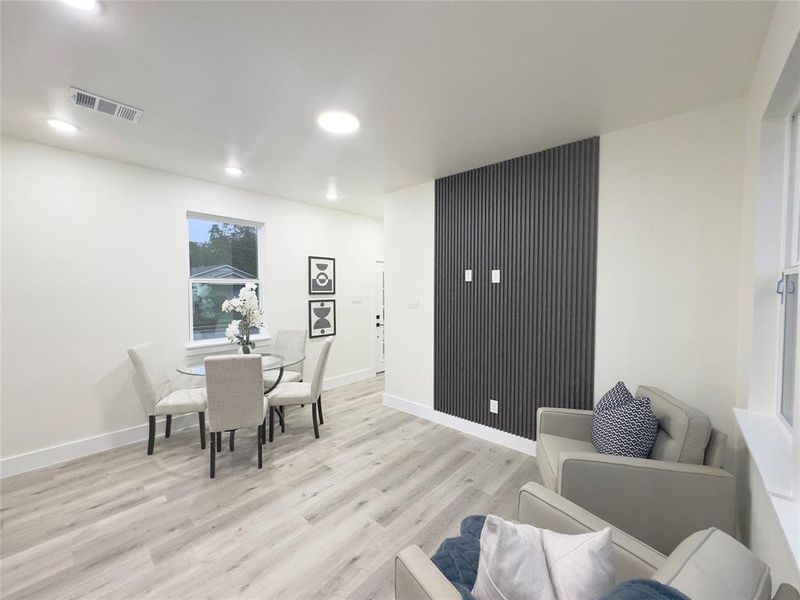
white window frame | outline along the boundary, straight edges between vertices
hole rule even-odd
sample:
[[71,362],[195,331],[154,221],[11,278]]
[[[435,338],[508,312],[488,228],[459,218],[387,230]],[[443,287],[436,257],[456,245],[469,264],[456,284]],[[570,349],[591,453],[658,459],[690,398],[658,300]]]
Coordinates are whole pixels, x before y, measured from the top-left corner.
[[[786,128],[784,152],[785,162],[782,206],[780,275],[783,279],[784,293],[778,297],[779,308],[778,315],[778,346],[776,366],[777,376],[777,392],[775,400],[775,413],[779,421],[791,437],[794,429],[799,423],[792,425],[782,413],[783,366],[785,319],[786,275],[800,274],[800,250],[797,245],[800,238],[800,174],[800,100],[793,109],[786,121]],[[798,398],[795,396],[794,403],[795,421],[796,421]],[[800,318],[795,338],[800,342]],[[795,395],[798,390],[798,373],[796,372]]]
[[[231,345],[225,337],[202,340],[193,340],[193,305],[192,286],[197,283],[242,285],[249,283],[257,284],[259,303],[262,312],[265,304],[263,287],[264,275],[264,223],[245,220],[212,214],[187,211],[186,216],[186,269],[188,309],[188,338],[187,349]],[[191,262],[189,250],[189,219],[203,220],[211,222],[220,222],[257,228],[257,248],[258,268],[257,279],[201,278],[191,278]],[[251,340],[256,342],[270,339],[266,328],[261,328],[260,333],[251,337]]]

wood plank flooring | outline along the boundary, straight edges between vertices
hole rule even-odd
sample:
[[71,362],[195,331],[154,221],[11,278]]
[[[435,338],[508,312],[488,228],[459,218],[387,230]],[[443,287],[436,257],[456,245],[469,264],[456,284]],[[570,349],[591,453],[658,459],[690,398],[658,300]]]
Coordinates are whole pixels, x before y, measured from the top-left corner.
[[154,455],[146,456],[145,441],[0,482],[0,594],[4,599],[131,598],[255,598],[288,600],[393,598],[393,559],[398,550],[416,543],[431,555],[443,538],[457,534],[462,517],[490,512],[514,518],[518,487],[540,477],[533,458],[382,406],[383,377],[378,377],[326,393],[323,398],[325,424],[320,427],[320,440],[314,440],[309,407],[287,409],[287,431],[265,447],[263,470],[256,469],[256,430],[238,432],[235,452],[217,454],[217,479],[208,479],[208,453],[200,450],[197,429],[174,433],[170,439],[158,438]]

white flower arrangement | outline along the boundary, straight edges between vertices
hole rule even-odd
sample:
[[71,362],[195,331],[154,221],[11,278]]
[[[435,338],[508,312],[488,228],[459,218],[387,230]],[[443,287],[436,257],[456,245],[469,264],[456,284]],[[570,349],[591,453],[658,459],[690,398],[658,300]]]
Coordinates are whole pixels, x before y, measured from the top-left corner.
[[241,319],[232,320],[226,329],[225,333],[229,342],[241,345],[243,353],[249,353],[255,345],[250,339],[250,330],[255,327],[260,328],[266,326],[264,315],[259,306],[255,283],[247,283],[239,292],[238,296],[224,301],[221,308],[225,312],[234,312],[241,315]]

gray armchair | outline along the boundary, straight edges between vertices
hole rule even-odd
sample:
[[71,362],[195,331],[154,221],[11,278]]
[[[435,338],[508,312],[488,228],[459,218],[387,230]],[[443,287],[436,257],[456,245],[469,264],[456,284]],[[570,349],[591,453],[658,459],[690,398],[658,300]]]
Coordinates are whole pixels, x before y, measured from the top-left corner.
[[712,427],[708,416],[655,387],[640,386],[635,395],[650,398],[652,408],[659,421],[660,429],[650,457],[645,459],[599,454],[591,443],[592,411],[551,408],[540,408],[537,414],[537,458],[543,482],[547,487],[666,555],[683,540],[696,531],[713,527],[731,535],[735,533],[736,479],[720,467],[726,436]]
[[[635,578],[652,579],[673,587],[694,599],[763,600],[800,600],[800,596],[794,588],[784,584],[779,587],[775,596],[771,596],[771,580],[769,568],[740,543],[715,528],[701,530],[688,537],[668,557],[612,526],[613,557],[615,566],[615,583]],[[609,524],[588,511],[538,484],[529,483],[519,491],[518,521],[566,534],[579,534],[606,528]],[[461,600],[461,595],[418,546],[409,546],[397,554],[395,561],[395,600]]]

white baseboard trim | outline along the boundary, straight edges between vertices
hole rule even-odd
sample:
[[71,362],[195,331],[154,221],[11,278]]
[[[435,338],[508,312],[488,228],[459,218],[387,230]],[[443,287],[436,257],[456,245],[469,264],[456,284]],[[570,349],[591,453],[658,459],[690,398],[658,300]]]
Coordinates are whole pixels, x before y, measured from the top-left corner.
[[333,377],[326,378],[323,383],[323,390],[330,390],[345,385],[369,379],[375,376],[375,374],[372,368],[368,368]]
[[[100,452],[138,442],[144,442],[147,438],[147,422],[141,425],[69,442],[18,455],[0,459],[0,478],[7,477],[72,460]],[[368,379],[375,375],[373,370],[369,368],[324,379],[323,390],[330,390],[345,385]],[[192,414],[173,417],[172,428],[174,432],[184,429],[198,426],[197,416]],[[157,437],[163,437],[165,421],[162,417],[157,423]]]
[[437,411],[428,406],[385,393],[383,397],[383,404],[388,407],[408,413],[478,438],[486,440],[520,452],[534,456],[536,455],[536,442],[522,437],[457,417]]
[[[86,438],[9,457],[0,459],[0,478],[7,477],[61,463],[122,446],[138,442],[142,443],[142,454],[146,452],[145,442],[147,438],[148,424],[144,424],[121,430]],[[173,433],[183,429],[198,427],[198,418],[196,414],[187,414],[174,417],[172,423],[172,429]],[[157,422],[157,437],[163,437],[166,419],[161,417]]]

